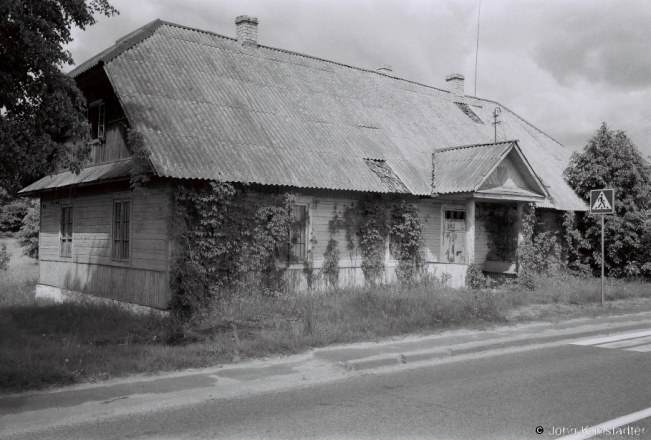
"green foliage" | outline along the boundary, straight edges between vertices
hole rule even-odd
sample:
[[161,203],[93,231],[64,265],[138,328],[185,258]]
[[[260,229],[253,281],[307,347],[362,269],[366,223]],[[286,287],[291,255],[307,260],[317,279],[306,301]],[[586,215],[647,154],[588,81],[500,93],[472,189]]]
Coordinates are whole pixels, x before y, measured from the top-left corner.
[[82,29],[95,23],[94,14],[112,15],[118,12],[105,0],[93,0],[88,3],[83,0],[11,0],[0,2],[0,56],[0,131],[0,185],[13,194],[26,182],[43,174],[54,172],[59,164],[65,166],[77,173],[90,150],[84,146],[77,148],[73,143],[63,144],[70,137],[85,139],[89,133],[85,115],[86,102],[84,96],[77,88],[74,80],[62,71],[64,64],[74,64],[70,53],[62,47],[72,41],[71,28],[75,26]]
[[12,197],[0,188],[0,236],[5,235],[9,235],[18,232],[21,226],[23,219],[27,213],[30,205],[29,200],[22,197],[16,198]]
[[362,257],[361,267],[365,277],[365,280],[373,285],[377,283],[379,276],[385,271],[385,262],[386,242],[390,229],[390,225],[391,215],[388,200],[377,197],[368,197],[361,200],[358,205],[356,211],[358,219],[357,228],[357,234]]
[[150,159],[151,154],[150,150],[146,147],[143,134],[137,130],[129,129],[127,131],[127,144],[132,156],[133,166],[130,173],[130,185],[132,189],[137,190],[139,189],[150,180],[150,176],[152,169]]
[[534,203],[526,203],[524,209],[522,223],[522,232],[523,238],[522,242],[517,249],[517,256],[520,267],[520,271],[518,275],[518,282],[521,286],[531,290],[535,288],[535,279],[534,274],[539,275],[551,275],[558,274],[563,266],[562,255],[562,246],[555,234],[551,231],[539,231],[536,210]]
[[472,290],[476,290],[485,287],[486,282],[486,278],[478,264],[473,263],[468,265],[466,275],[466,286]]
[[[610,131],[604,122],[581,153],[574,153],[568,166],[564,173],[564,178],[580,197],[588,203],[591,189],[615,188],[615,215],[605,216],[605,270],[607,275],[617,277],[627,276],[650,275],[648,271],[651,265],[651,257],[646,244],[649,222],[651,218],[651,167],[623,131]],[[578,268],[590,267],[595,275],[600,272],[601,256],[601,228],[599,216],[586,213],[578,213],[576,228],[580,234],[573,238],[569,265]]]
[[38,260],[39,252],[40,219],[40,206],[38,200],[32,200],[28,209],[27,213],[23,219],[21,227],[18,233],[19,244],[23,247],[23,253],[27,256]]
[[484,226],[490,238],[489,244],[490,252],[487,259],[491,261],[515,261],[516,257],[517,239],[516,233],[517,219],[517,213],[514,206],[505,204],[488,203],[486,204],[477,204],[478,208],[479,219],[483,221]]
[[398,200],[393,203],[391,211],[391,217],[390,232],[393,257],[399,261],[399,263],[396,273],[398,280],[403,283],[410,283],[416,280],[422,269],[425,259],[423,253],[423,233],[424,227],[418,215],[418,210],[416,206],[403,200]]
[[374,285],[385,270],[385,260],[387,240],[391,236],[391,251],[394,258],[400,262],[396,272],[399,281],[405,283],[412,283],[421,272],[425,260],[422,252],[423,240],[422,236],[423,228],[416,205],[396,197],[371,197],[363,198],[354,209],[354,214],[348,214],[350,219],[356,218],[356,227],[362,258],[361,267],[368,282]]
[[338,283],[340,266],[339,268],[339,256],[338,243],[335,239],[330,238],[326,247],[326,251],[324,253],[324,260],[321,272],[324,276],[327,284],[331,287],[336,287]]
[[7,247],[5,243],[0,243],[0,270],[4,270],[3,271],[7,270],[8,264],[10,260],[10,256],[7,251]]
[[174,239],[179,245],[173,268],[172,287],[175,309],[189,316],[204,307],[211,298],[256,291],[269,295],[278,295],[284,288],[283,274],[289,263],[289,231],[293,220],[292,209],[294,198],[288,194],[280,196],[265,196],[252,194],[245,188],[222,182],[212,182],[196,187],[179,185],[174,189],[172,227],[176,235]]

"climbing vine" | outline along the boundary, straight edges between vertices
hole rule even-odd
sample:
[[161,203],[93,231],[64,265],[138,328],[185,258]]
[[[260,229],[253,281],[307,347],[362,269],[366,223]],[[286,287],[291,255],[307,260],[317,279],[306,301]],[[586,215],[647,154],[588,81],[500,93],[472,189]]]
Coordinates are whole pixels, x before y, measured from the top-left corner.
[[283,275],[290,262],[289,232],[293,221],[292,207],[294,199],[292,195],[263,196],[249,192],[246,186],[236,186],[229,183],[215,181],[193,186],[178,184],[172,190],[172,228],[176,245],[171,279],[174,296],[173,305],[177,310],[190,314],[204,306],[210,299],[220,296],[256,291],[269,295],[277,295],[284,287]]
[[517,214],[514,206],[503,204],[478,204],[478,216],[484,227],[490,239],[489,244],[490,252],[487,259],[491,261],[515,261],[516,257],[517,239],[516,231],[517,223]]
[[355,211],[357,235],[362,257],[361,266],[367,281],[374,285],[385,270],[385,260],[387,241],[390,237],[390,251],[392,255],[399,263],[396,274],[400,282],[411,282],[420,274],[424,261],[422,249],[423,245],[422,235],[424,227],[418,215],[417,207],[403,199],[395,197],[367,197],[360,201]]
[[137,190],[139,189],[150,180],[151,166],[150,159],[151,153],[144,143],[144,137],[141,132],[133,129],[127,129],[127,145],[132,155],[131,157],[133,165],[130,174],[130,185],[132,189]]
[[518,247],[517,252],[518,261],[520,265],[520,283],[529,288],[534,288],[533,274],[545,274],[550,275],[558,272],[562,266],[562,246],[554,232],[548,230],[544,232],[540,227],[534,203],[527,203],[524,207],[522,222],[522,241]]
[[424,257],[422,249],[424,244],[422,235],[424,227],[418,215],[418,210],[414,204],[408,203],[404,200],[399,200],[393,203],[391,214],[390,234],[391,240],[391,250],[393,257],[399,261],[399,265],[396,272],[399,281],[404,282],[410,282],[416,279],[423,267]]

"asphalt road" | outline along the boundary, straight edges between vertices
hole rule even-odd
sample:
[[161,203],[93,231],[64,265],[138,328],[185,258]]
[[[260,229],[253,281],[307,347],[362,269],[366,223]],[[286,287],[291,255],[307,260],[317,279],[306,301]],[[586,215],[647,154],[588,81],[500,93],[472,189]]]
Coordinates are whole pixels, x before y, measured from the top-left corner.
[[[177,438],[182,439],[209,438],[410,438],[465,439],[526,439],[557,438],[651,407],[651,352],[628,351],[624,348],[602,348],[591,346],[563,345],[563,346],[495,356],[385,374],[373,374],[345,379],[329,384],[227,400],[219,399],[198,405],[100,421],[91,421],[72,427],[58,428],[39,434],[38,438],[75,439]],[[629,427],[630,436],[614,435],[610,431],[594,438],[651,438],[651,417],[624,424],[620,429]],[[543,435],[535,432],[539,425],[544,429]]]

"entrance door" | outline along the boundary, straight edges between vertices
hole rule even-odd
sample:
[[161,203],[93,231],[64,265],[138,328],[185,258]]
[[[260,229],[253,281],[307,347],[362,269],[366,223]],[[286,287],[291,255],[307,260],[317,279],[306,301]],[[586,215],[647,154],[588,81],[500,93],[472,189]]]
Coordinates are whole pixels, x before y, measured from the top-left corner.
[[466,260],[465,249],[466,234],[465,213],[464,208],[448,207],[444,207],[443,219],[442,248],[442,261],[452,263],[465,264]]

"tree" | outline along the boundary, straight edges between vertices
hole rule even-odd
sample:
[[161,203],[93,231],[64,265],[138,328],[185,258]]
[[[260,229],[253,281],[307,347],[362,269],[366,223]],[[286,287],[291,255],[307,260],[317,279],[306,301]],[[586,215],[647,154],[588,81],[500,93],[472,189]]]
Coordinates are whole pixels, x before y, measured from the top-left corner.
[[[603,123],[581,153],[574,153],[564,174],[565,180],[584,201],[589,202],[590,190],[604,188],[614,188],[616,196],[615,215],[606,217],[605,234],[605,268],[610,276],[629,276],[642,275],[651,276],[651,254],[646,247],[647,242],[651,243],[651,233],[648,228],[651,224],[651,167],[624,132],[609,130],[607,124]],[[570,264],[589,265],[596,274],[599,270],[601,258],[600,251],[601,229],[599,216],[581,212],[577,217],[577,228],[582,238],[575,241],[575,247],[570,254],[574,256]]]
[[28,203],[29,206],[27,212],[22,221],[22,225],[17,235],[21,246],[23,247],[23,254],[34,259],[38,260],[40,225],[40,205],[38,200],[33,200]]
[[86,138],[88,130],[85,114],[86,103],[83,95],[76,86],[75,81],[61,71],[65,64],[73,64],[71,54],[62,47],[71,41],[71,27],[76,26],[82,29],[95,23],[94,14],[112,15],[119,13],[105,0],[92,0],[88,3],[83,0],[0,0],[0,185],[12,195],[29,180],[54,171],[60,164],[78,172],[88,148],[73,151],[72,144],[65,145],[65,141],[72,137]]

